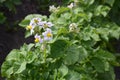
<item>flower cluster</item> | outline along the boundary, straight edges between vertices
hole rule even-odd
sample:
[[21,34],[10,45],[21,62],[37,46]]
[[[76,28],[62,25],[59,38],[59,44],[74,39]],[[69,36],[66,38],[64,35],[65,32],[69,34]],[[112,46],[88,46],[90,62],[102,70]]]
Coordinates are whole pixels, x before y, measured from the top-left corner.
[[71,23],[69,26],[69,32],[74,32],[78,33],[79,31],[78,25],[75,23]]
[[55,7],[54,5],[50,5],[52,6],[49,6],[49,11],[52,12],[57,12],[60,7]]
[[[54,25],[50,22],[44,21],[43,22],[41,18],[35,18],[31,19],[31,20],[29,25],[28,25],[26,29],[27,29],[28,31],[29,29],[31,34],[35,34],[34,38],[36,39],[34,40],[37,44],[37,42],[41,43],[52,40],[53,34],[52,35],[52,30],[50,28]],[[37,31],[36,32],[36,30],[37,30]]]

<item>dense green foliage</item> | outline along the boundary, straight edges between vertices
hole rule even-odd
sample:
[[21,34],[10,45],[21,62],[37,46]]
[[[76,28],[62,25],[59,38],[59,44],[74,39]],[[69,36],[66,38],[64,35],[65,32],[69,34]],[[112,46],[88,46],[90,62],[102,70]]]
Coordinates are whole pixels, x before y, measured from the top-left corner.
[[[72,0],[69,4],[73,1],[74,5],[64,6],[53,8],[55,10],[49,10],[52,11],[52,12],[48,19],[48,17],[37,14],[32,14],[27,16],[19,25],[25,28],[28,26],[33,18],[39,18],[43,21],[52,22],[54,25],[50,28],[52,29],[53,39],[50,41],[43,43],[37,43],[26,45],[25,43],[18,51],[18,49],[13,50],[10,52],[2,66],[2,76],[7,78],[9,80],[115,80],[115,75],[113,70],[114,66],[120,66],[120,65],[116,60],[116,58],[114,54],[111,49],[111,47],[109,41],[112,38],[119,39],[120,35],[120,28],[115,22],[111,20],[110,16],[108,14],[113,5],[114,1],[115,0]],[[37,33],[37,34],[41,34],[44,30],[44,29],[37,27],[34,30],[33,36]],[[31,34],[29,30],[27,29],[26,33],[26,37],[30,36]],[[27,28],[31,29],[30,27]]]

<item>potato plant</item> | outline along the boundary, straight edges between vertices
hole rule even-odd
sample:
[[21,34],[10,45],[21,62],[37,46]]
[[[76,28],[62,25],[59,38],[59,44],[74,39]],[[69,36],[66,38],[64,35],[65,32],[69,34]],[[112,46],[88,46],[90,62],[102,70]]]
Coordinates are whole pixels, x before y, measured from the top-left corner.
[[116,61],[116,57],[115,56],[113,51],[112,53],[111,47],[109,41],[112,38],[119,39],[120,33],[120,27],[112,21],[110,19],[108,14],[115,0],[71,0],[68,5],[64,6],[57,6],[59,7],[53,6],[55,5],[50,6],[51,15],[48,17],[44,15],[36,14],[31,14],[25,17],[25,18],[19,25],[25,28],[26,30],[26,37],[28,37],[32,35],[34,35],[35,39],[35,43],[25,44],[19,49],[15,49],[10,52],[2,66],[2,76],[6,78],[8,80],[115,80],[114,67],[115,66],[120,66],[120,64]]

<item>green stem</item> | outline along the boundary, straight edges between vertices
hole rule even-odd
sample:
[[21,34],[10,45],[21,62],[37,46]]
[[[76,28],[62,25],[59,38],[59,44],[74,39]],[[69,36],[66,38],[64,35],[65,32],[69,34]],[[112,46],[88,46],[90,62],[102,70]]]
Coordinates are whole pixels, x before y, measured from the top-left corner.
[[44,60],[46,63],[46,56],[47,58],[46,51],[46,44],[42,45],[44,46]]
[[44,51],[44,59],[46,62],[46,48]]

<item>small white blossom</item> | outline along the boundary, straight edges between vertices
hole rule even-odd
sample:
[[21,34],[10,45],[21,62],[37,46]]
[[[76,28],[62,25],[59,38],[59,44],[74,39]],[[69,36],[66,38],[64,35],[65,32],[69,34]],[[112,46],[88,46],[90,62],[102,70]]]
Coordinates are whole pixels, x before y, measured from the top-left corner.
[[39,23],[41,22],[41,18],[33,18],[30,22],[30,24],[28,25],[31,25],[34,29],[38,24]]
[[35,38],[35,42],[37,43],[38,42],[43,43],[43,40],[37,33],[34,38]]
[[30,24],[30,26],[29,24],[26,28],[26,29],[31,31],[30,32],[32,35],[34,32],[34,30],[35,26]]
[[74,7],[74,3],[72,3],[66,7],[68,7],[68,8],[72,9]]
[[77,28],[77,24],[75,23],[71,23],[69,27],[70,28]]
[[52,27],[53,25],[51,22],[47,22],[48,27]]
[[72,32],[78,32],[79,30],[80,29],[76,26],[79,26],[75,23],[71,23],[69,27],[69,31]]
[[50,22],[43,21],[39,23],[39,26],[42,26],[44,29],[52,27],[54,25]]
[[49,11],[52,12],[56,12],[59,8],[60,7],[56,7],[53,5],[51,6],[49,6]]
[[46,46],[45,44],[42,44],[40,49],[43,51],[45,50]]
[[31,24],[36,24],[37,25],[40,21],[41,23],[41,18],[33,18],[30,23]]
[[51,29],[47,28],[45,32],[42,33],[43,37],[44,35],[44,40],[47,41],[53,40],[52,39],[52,35],[53,37]]

